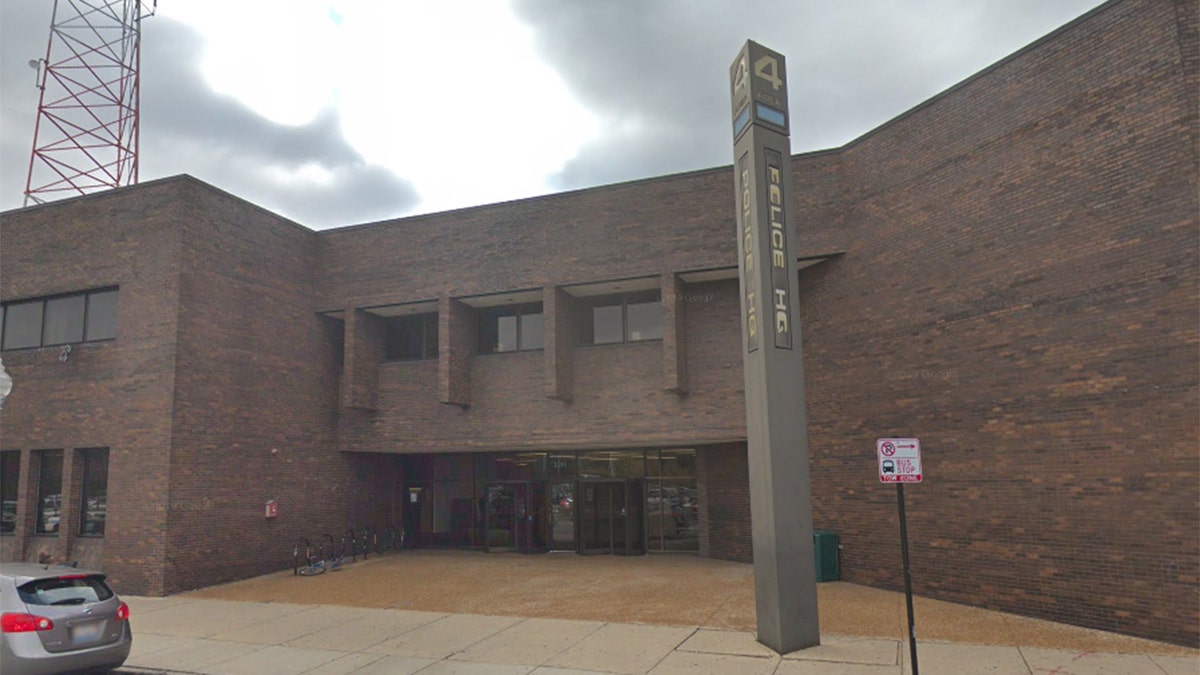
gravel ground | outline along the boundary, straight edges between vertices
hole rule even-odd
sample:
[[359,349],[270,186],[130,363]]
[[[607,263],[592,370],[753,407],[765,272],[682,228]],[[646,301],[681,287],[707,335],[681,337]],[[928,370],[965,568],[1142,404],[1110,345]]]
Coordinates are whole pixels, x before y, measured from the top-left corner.
[[[491,554],[456,551],[407,551],[376,556],[315,577],[298,577],[288,571],[189,592],[186,596],[214,599],[408,609],[430,611],[694,626],[753,631],[755,623],[752,565],[684,555],[606,556]],[[1199,656],[1199,650],[918,597],[913,600],[917,639],[1086,651]],[[842,582],[818,584],[818,603],[822,633],[906,639],[904,594]]]

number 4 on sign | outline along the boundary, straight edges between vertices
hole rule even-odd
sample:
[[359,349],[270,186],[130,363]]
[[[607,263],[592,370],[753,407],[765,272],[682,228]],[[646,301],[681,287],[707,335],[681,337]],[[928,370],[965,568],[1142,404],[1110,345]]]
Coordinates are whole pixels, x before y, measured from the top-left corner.
[[771,83],[773,87],[776,91],[780,90],[784,84],[782,79],[778,75],[778,60],[774,57],[769,55],[765,55],[756,60],[754,67],[755,75]]

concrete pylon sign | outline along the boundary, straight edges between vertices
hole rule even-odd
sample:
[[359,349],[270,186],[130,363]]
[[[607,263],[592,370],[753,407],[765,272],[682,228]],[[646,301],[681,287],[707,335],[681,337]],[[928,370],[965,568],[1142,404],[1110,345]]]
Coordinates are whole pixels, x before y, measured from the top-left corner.
[[734,152],[735,201],[741,289],[741,314],[758,640],[781,654],[819,644],[809,459],[794,241],[793,192],[785,61],[782,55],[748,40],[730,67]]

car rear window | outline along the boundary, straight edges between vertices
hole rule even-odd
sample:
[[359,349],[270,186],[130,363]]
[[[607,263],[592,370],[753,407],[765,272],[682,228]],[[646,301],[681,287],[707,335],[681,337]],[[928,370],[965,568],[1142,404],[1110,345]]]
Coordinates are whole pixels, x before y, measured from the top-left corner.
[[28,605],[70,605],[92,603],[107,600],[113,596],[113,592],[99,576],[68,575],[61,577],[37,579],[18,587],[19,596]]

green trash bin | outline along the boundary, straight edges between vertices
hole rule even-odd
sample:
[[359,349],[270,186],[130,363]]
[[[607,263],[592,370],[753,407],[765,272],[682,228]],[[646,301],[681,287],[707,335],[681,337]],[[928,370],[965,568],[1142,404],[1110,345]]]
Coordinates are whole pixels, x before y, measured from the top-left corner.
[[816,582],[838,581],[840,577],[838,562],[838,537],[836,533],[829,531],[819,531],[814,531],[814,552],[816,575]]

